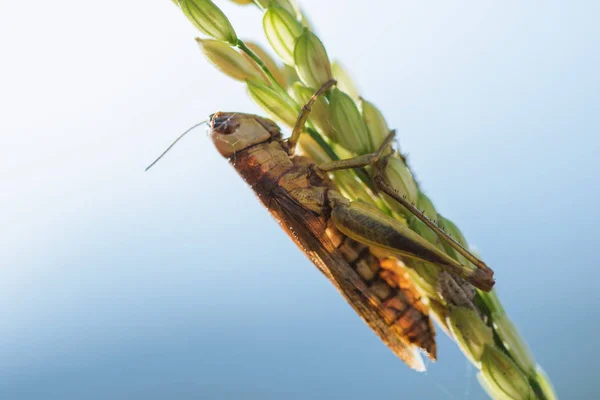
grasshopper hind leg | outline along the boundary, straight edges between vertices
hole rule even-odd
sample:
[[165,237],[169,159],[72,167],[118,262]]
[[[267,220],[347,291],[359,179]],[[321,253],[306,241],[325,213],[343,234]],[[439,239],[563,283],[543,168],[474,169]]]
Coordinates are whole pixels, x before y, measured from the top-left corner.
[[433,263],[453,274],[461,277],[480,289],[489,292],[494,285],[493,274],[488,274],[487,270],[477,268],[473,269],[460,263],[403,224],[372,206],[361,202],[338,201],[330,192],[331,206],[331,219],[337,229],[349,237],[359,242],[399,255],[414,258]]
[[433,222],[421,211],[407,199],[399,194],[394,187],[387,182],[384,177],[384,173],[387,163],[387,157],[384,157],[380,162],[377,168],[377,172],[374,178],[374,182],[376,187],[406,208],[442,239],[475,266],[479,272],[480,278],[487,281],[491,281],[493,286],[493,270],[488,267],[484,262],[475,256]]
[[375,153],[367,154],[348,159],[333,161],[319,165],[316,170],[325,173],[337,170],[358,168],[373,165],[375,172],[374,181],[375,187],[388,195],[402,205],[423,222],[441,238],[473,264],[476,268],[474,269],[464,265],[455,260],[404,225],[373,207],[356,202],[346,204],[339,202],[332,206],[332,216],[339,230],[356,240],[370,245],[382,247],[394,252],[432,262],[454,274],[463,278],[481,290],[490,291],[494,284],[493,272],[484,262],[480,260],[463,247],[428,218],[407,199],[399,195],[396,191],[385,179],[383,173],[387,165],[388,158],[394,153],[384,155],[387,148],[391,145],[394,135],[393,130]]

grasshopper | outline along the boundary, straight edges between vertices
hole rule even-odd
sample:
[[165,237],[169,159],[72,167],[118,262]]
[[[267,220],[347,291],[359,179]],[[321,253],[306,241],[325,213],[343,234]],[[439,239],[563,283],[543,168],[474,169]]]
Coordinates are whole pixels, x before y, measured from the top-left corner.
[[[453,240],[385,182],[382,172],[386,163],[385,153],[394,138],[393,131],[375,153],[317,165],[309,158],[293,154],[315,99],[326,92],[336,81],[329,81],[318,90],[303,108],[289,139],[283,139],[280,129],[273,121],[255,115],[229,112],[217,112],[209,117],[210,136],[216,148],[231,164],[254,191],[282,228],[313,263],[332,283],[368,325],[394,353],[411,367],[418,370],[425,369],[418,350],[423,349],[432,360],[436,358],[435,332],[427,310],[398,256],[411,257],[433,263],[464,279],[483,290],[490,290],[494,282],[492,271]],[[475,264],[476,268],[464,266],[399,222],[370,205],[345,198],[328,176],[329,171],[370,166],[377,172],[374,181],[377,187],[407,207],[443,238]]]

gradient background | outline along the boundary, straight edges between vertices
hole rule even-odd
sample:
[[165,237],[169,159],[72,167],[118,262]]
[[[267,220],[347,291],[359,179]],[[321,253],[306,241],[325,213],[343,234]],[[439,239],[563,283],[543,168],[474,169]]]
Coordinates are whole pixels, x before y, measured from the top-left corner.
[[[473,371],[455,345],[439,333],[439,361],[422,375],[411,371],[392,355],[282,232],[226,162],[219,157],[202,129],[189,136],[149,174],[142,170],[182,131],[218,109],[261,113],[247,98],[242,85],[219,74],[200,54],[193,39],[195,30],[169,1],[144,0],[89,2],[69,0],[16,2],[0,0],[0,242],[0,399],[339,399],[484,399]],[[600,4],[596,1],[450,1],[336,1],[300,0],[332,57],[344,61],[366,96],[384,111],[424,188],[441,212],[455,221],[497,273],[497,287],[504,304],[564,400],[598,397],[598,330],[600,326],[598,227],[600,124]],[[241,37],[262,38],[259,12],[220,2]]]

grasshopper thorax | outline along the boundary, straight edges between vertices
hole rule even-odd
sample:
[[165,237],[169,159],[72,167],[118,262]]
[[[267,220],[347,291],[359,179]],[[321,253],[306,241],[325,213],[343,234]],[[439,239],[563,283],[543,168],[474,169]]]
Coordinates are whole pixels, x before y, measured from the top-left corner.
[[281,139],[281,133],[280,128],[271,120],[250,114],[230,112],[217,112],[209,117],[210,123],[210,135],[216,147],[220,154],[227,158],[231,157],[236,153],[258,144]]

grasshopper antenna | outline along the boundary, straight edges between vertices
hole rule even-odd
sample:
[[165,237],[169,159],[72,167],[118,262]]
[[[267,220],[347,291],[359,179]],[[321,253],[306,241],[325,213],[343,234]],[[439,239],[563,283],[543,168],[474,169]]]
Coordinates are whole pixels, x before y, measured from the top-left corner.
[[194,129],[204,124],[208,123],[208,120],[206,120],[201,122],[194,125],[181,134],[163,153],[146,168],[145,171],[147,171],[157,163],[170,149],[174,147],[177,142],[181,139],[188,133]]

